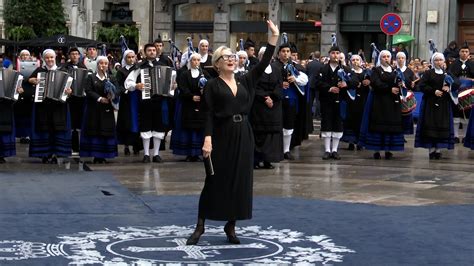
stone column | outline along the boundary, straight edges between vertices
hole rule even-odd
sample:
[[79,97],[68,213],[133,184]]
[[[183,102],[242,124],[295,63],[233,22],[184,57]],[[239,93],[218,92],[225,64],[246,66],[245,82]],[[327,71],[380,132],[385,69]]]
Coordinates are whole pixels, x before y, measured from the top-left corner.
[[343,41],[340,33],[337,27],[337,13],[340,5],[333,6],[331,7],[327,5],[323,5],[321,17],[321,55],[327,55],[331,46],[332,34],[335,33],[337,38],[338,43],[341,49],[343,49]]
[[78,4],[79,0],[73,0],[70,16],[70,34],[74,36],[78,36],[77,28],[78,14]]
[[225,46],[229,46],[229,36],[230,32],[229,25],[229,17],[228,8],[225,9],[222,2],[218,2],[216,9],[217,8],[216,12],[214,16],[214,33],[213,31],[214,40],[213,49],[215,49],[220,46],[225,45]]
[[172,25],[173,27],[172,18],[172,10],[170,10],[170,6],[167,0],[155,0],[155,10],[153,18],[153,34],[152,39],[156,39],[160,35],[165,44],[168,40],[172,38]]
[[151,41],[153,36],[150,36],[150,12],[149,14],[150,8],[150,2],[155,0],[150,0],[148,1],[130,1],[129,6],[133,13],[132,18],[135,23],[136,21],[137,27],[140,25],[139,32],[139,41],[138,45],[141,46]]

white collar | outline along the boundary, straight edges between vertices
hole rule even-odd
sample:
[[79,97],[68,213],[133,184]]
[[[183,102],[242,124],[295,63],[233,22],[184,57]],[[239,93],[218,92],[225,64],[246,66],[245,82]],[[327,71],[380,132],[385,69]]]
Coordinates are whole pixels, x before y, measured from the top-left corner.
[[191,71],[191,74],[192,78],[196,78],[198,77],[200,73],[199,69],[193,68],[189,71]]
[[96,73],[96,77],[100,79],[99,80],[103,81],[103,80],[107,79],[107,75],[106,72],[104,77],[102,77],[104,78],[100,77],[99,73]]
[[402,72],[406,72],[405,71],[407,68],[405,64],[403,67],[399,67],[399,68]]
[[390,72],[392,72],[392,68],[389,64],[388,66],[380,65],[382,69],[386,72],[392,73]]
[[443,69],[439,68],[433,68],[435,69],[435,73],[438,74],[444,74],[444,73]]
[[125,65],[125,67],[128,71],[132,66],[133,68],[133,65]]
[[58,68],[56,64],[54,65],[50,68],[46,65],[45,64],[46,70],[50,71],[48,70],[56,70]]
[[201,63],[205,63],[206,62],[208,57],[208,53],[206,53],[206,54],[201,56],[201,60],[200,61]]

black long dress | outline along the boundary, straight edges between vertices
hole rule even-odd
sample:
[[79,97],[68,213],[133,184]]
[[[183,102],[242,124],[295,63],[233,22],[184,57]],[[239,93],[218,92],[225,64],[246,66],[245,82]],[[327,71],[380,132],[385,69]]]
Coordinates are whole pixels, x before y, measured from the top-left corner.
[[[283,159],[282,112],[282,100],[283,94],[281,86],[282,82],[281,77],[278,72],[280,70],[269,64],[268,68],[269,68],[273,71],[270,73],[265,72],[258,81],[256,91],[256,95],[251,114],[251,122],[254,132],[256,148],[256,157],[257,161],[274,162],[278,162]],[[274,101],[271,109],[265,103],[267,95]]]
[[423,94],[420,117],[415,138],[415,147],[428,148],[441,148],[454,149],[454,136],[451,101],[449,94],[443,93],[442,98],[435,95],[436,90],[442,90],[445,76],[444,74],[436,74],[434,68],[425,72],[420,82],[419,87]]
[[362,84],[363,80],[369,79],[368,72],[364,71],[360,73],[353,72],[352,71],[353,78],[360,84],[356,88],[356,95],[354,100],[347,99],[347,107],[346,118],[343,125],[344,127],[344,132],[342,140],[349,143],[358,143],[359,139],[360,130],[364,109],[369,92],[370,88]]
[[251,219],[252,215],[254,143],[252,129],[247,117],[250,111],[255,95],[256,82],[270,62],[275,46],[268,45],[261,61],[249,72],[237,80],[237,91],[235,97],[225,82],[220,78],[210,80],[204,90],[204,95],[206,114],[205,136],[212,136],[212,149],[211,157],[213,161],[215,175],[207,176],[200,198],[198,215],[200,218],[225,221]]

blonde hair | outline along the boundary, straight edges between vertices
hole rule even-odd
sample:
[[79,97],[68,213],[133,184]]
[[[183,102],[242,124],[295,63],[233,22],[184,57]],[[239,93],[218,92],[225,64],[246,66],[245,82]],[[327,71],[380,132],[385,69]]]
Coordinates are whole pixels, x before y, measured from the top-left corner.
[[232,51],[229,47],[225,46],[219,46],[214,52],[212,56],[212,64],[216,69],[216,64],[218,60],[219,59],[220,59],[224,51],[228,51],[227,50],[232,52]]

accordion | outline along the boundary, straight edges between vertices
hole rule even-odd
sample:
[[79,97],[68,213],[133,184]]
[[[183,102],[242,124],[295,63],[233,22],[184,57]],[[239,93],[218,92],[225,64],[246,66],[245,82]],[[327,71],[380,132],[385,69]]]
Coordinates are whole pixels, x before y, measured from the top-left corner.
[[141,75],[141,81],[144,85],[144,88],[142,92],[142,99],[149,99],[155,95],[167,96],[171,96],[170,91],[172,83],[172,73],[173,71],[171,67],[165,66],[156,66],[151,68],[141,69],[140,73]]
[[10,69],[1,69],[0,72],[0,98],[16,101],[19,97],[19,93],[18,93],[17,89],[20,88],[23,80],[23,76],[18,72]]
[[56,70],[45,72],[39,72],[37,76],[38,82],[35,93],[34,102],[42,102],[46,98],[57,101],[65,102],[67,98],[67,94],[65,93],[65,89],[71,87],[73,79],[68,73]]
[[23,61],[18,59],[17,62],[17,71],[26,78],[29,78],[34,71],[39,67],[40,67],[40,63],[39,60],[35,60]]
[[84,88],[85,82],[89,73],[90,72],[86,69],[79,68],[75,68],[68,71],[68,72],[71,77],[72,75],[73,80],[72,85],[72,95],[75,96],[79,97],[83,97],[86,95],[85,92]]

